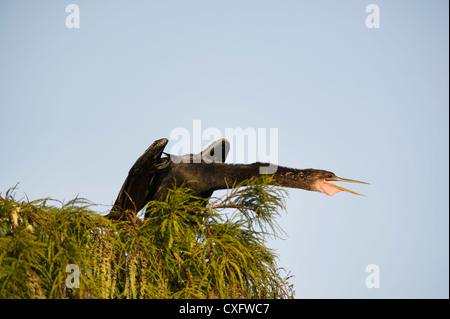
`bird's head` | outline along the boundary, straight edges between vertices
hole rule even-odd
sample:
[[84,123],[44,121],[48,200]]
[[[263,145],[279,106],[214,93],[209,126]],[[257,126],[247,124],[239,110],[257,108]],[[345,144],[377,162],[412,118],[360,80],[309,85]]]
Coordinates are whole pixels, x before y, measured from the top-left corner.
[[368,183],[355,180],[347,179],[338,177],[333,173],[328,171],[322,170],[311,170],[309,178],[311,181],[311,190],[321,192],[331,196],[335,194],[340,191],[345,191],[354,194],[364,196],[364,195],[355,192],[333,184],[328,182],[333,181],[340,181],[358,183],[364,184],[368,184]]

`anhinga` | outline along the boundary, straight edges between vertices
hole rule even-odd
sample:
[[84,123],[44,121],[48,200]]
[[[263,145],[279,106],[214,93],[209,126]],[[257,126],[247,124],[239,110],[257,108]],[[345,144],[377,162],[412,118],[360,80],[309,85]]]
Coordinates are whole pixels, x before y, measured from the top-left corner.
[[[140,211],[150,200],[159,200],[165,198],[168,190],[173,184],[180,185],[187,181],[187,186],[193,190],[195,196],[209,198],[215,190],[226,189],[231,186],[260,175],[260,167],[271,165],[267,163],[237,164],[225,164],[224,162],[229,150],[229,143],[225,138],[213,143],[199,154],[190,154],[181,156],[171,155],[163,152],[168,140],[164,138],[156,141],[150,146],[131,168],[115,202],[112,211],[106,216],[112,219],[120,218],[124,211],[131,210],[135,212]],[[331,183],[329,181],[341,181],[368,184],[364,182],[337,177],[334,173],[328,171],[315,169],[296,169],[278,166],[276,172],[271,175],[275,184],[282,186],[320,192],[331,196],[340,191],[345,191],[353,194],[362,195]],[[163,153],[167,157],[162,157]]]

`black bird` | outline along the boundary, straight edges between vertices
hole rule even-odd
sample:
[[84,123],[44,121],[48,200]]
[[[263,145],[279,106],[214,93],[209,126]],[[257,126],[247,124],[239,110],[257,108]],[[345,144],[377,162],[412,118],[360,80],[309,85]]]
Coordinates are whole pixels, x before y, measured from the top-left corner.
[[[130,210],[135,212],[139,211],[150,201],[165,198],[168,190],[173,184],[180,185],[184,182],[194,191],[194,195],[203,198],[209,198],[215,190],[226,189],[231,186],[242,182],[256,176],[260,176],[260,168],[269,166],[271,164],[258,162],[250,164],[225,164],[224,162],[230,147],[229,143],[225,138],[213,143],[199,154],[191,154],[179,156],[169,154],[162,152],[169,141],[164,138],[154,142],[135,163],[130,170],[111,211],[106,217],[113,219],[120,218],[124,211]],[[281,186],[321,192],[331,196],[340,191],[344,191],[359,195],[360,194],[330,183],[328,181],[341,181],[368,184],[364,182],[337,177],[334,173],[328,171],[315,169],[296,169],[278,166],[276,172],[271,174],[274,183]],[[167,157],[162,157],[163,153]]]

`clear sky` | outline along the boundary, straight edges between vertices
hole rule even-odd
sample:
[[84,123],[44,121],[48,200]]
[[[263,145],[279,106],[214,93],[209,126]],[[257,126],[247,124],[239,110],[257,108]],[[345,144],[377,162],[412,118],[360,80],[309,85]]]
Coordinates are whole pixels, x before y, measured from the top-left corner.
[[[30,200],[47,197],[68,201],[78,195],[99,204],[98,212],[106,212],[115,199],[130,167],[154,140],[170,136],[175,128],[184,128],[192,133],[194,120],[200,120],[203,128],[215,128],[224,133],[227,128],[278,128],[278,164],[291,167],[328,169],[339,176],[366,181],[372,185],[343,185],[368,196],[360,197],[342,192],[332,196],[299,190],[289,190],[287,210],[278,221],[287,234],[283,239],[269,242],[279,255],[279,265],[292,273],[297,298],[449,298],[449,82],[448,1],[306,1],[292,0],[200,1],[196,0],[150,1],[25,1],[1,0],[0,5],[0,193],[20,182],[15,197],[28,196]],[[66,5],[76,3],[80,10],[80,28],[66,28]],[[366,28],[366,5],[376,3],[380,10],[380,28]],[[368,289],[365,284],[368,264],[377,264],[380,270],[380,288]]]

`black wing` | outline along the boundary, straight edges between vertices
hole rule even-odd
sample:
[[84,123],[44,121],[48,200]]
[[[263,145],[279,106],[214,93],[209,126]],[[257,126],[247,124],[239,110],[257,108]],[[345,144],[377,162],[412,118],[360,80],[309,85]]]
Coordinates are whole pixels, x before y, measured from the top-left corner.
[[131,210],[137,212],[143,208],[152,197],[150,193],[154,191],[159,181],[159,175],[170,163],[169,158],[161,159],[162,152],[169,141],[165,138],[156,141],[151,145],[135,163],[131,168],[114,204],[113,210],[106,217],[113,219],[117,219],[121,217],[126,210]]
[[206,163],[207,162],[220,162],[224,163],[230,149],[230,143],[224,138],[222,139],[214,142],[201,152],[200,155]]
[[224,163],[230,149],[230,143],[224,138],[212,143],[202,151],[200,153],[196,154],[176,155],[163,152],[166,155],[171,158],[172,162],[177,164],[182,162],[185,163],[199,163],[203,162],[207,163],[216,162],[220,162]]

